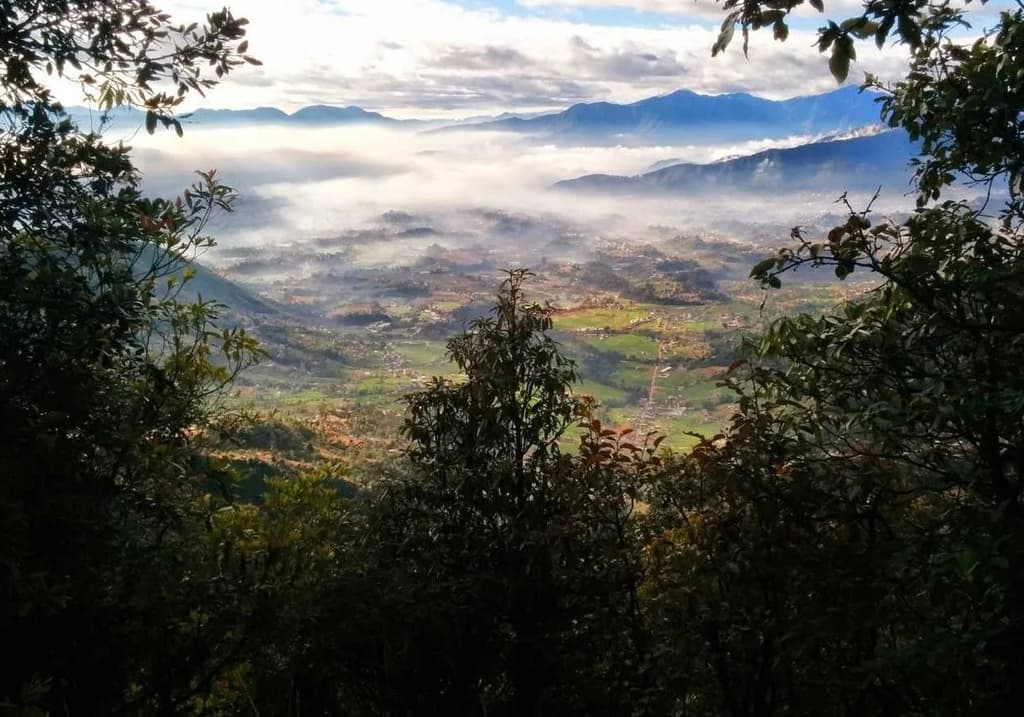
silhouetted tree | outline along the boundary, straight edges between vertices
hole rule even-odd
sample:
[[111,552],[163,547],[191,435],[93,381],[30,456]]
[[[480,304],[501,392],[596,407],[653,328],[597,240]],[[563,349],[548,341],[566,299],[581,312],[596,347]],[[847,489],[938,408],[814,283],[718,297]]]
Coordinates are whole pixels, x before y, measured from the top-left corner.
[[[207,685],[235,648],[228,625],[205,620],[218,610],[216,576],[192,562],[208,510],[200,500],[203,486],[219,474],[197,448],[202,429],[216,413],[214,397],[251,358],[256,345],[239,329],[216,327],[218,307],[210,302],[186,303],[177,299],[192,254],[212,242],[202,234],[212,213],[230,208],[234,194],[207,173],[177,201],[145,199],[126,149],[78,130],[51,97],[44,78],[51,75],[80,82],[105,109],[128,103],[145,108],[150,132],[160,122],[177,127],[171,113],[189,91],[203,91],[244,59],[243,21],[224,11],[210,15],[203,26],[179,27],[144,0],[41,2],[14,1],[0,7],[0,337],[0,546],[0,637],[11,658],[0,676],[0,702],[71,714],[176,711]],[[169,81],[173,95],[152,89]]]

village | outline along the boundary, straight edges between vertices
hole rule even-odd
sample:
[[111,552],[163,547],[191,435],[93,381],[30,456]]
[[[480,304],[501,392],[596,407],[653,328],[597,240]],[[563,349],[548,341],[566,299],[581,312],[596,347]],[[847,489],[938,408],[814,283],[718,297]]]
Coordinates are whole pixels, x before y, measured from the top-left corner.
[[[610,425],[665,432],[667,446],[683,449],[726,426],[734,410],[732,394],[719,384],[744,334],[761,329],[773,317],[792,310],[822,310],[864,287],[858,284],[807,282],[769,293],[746,277],[755,248],[713,233],[672,234],[662,228],[652,231],[653,240],[598,239],[581,260],[559,262],[549,258],[536,268],[529,285],[530,299],[553,306],[554,336],[578,366],[582,377],[577,393],[594,397],[601,418]],[[260,288],[288,310],[281,315],[251,318],[252,327],[272,356],[244,376],[239,400],[301,420],[344,415],[332,423],[350,452],[382,435],[393,435],[402,418],[401,395],[424,389],[435,376],[461,380],[446,357],[445,341],[487,313],[508,257],[495,246],[447,249],[435,242],[424,255],[407,263],[372,267],[319,264],[313,274],[278,275]]]

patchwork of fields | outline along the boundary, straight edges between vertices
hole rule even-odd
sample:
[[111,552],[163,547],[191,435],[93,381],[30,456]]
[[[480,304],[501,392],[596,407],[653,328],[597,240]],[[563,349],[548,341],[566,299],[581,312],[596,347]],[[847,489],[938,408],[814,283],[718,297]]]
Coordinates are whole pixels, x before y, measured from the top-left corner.
[[[594,293],[569,306],[555,303],[554,334],[566,354],[577,363],[582,379],[575,391],[592,397],[599,403],[598,415],[607,425],[666,433],[665,447],[680,451],[725,427],[734,409],[734,396],[719,384],[726,367],[735,359],[741,338],[756,332],[775,317],[790,312],[824,310],[855,289],[856,285],[803,283],[767,293],[751,282],[736,280],[720,283],[727,300],[688,305],[640,302]],[[449,299],[444,307],[436,303],[415,310],[400,302],[379,307],[386,316],[409,318],[365,325],[328,328],[275,323],[255,327],[269,349],[269,358],[244,376],[235,400],[283,422],[316,426],[313,456],[354,462],[377,461],[401,448],[402,395],[424,388],[434,375],[458,380],[456,369],[446,358],[446,338],[466,324],[457,318],[465,307]],[[541,276],[535,281],[538,298],[561,293]],[[429,327],[416,319],[427,312]]]

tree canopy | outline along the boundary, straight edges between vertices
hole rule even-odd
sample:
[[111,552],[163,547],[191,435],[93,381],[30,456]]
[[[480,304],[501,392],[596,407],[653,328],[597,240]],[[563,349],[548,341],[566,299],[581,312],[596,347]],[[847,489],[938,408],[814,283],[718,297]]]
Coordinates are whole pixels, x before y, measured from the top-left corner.
[[[669,525],[681,519],[680,504],[699,517],[687,520],[687,541],[662,548],[665,572],[711,581],[704,599],[687,598],[715,639],[693,636],[709,646],[724,709],[733,714],[803,713],[812,714],[1010,714],[1019,710],[1022,661],[1013,646],[1021,643],[1021,445],[1020,355],[1021,211],[1019,144],[1022,138],[1018,52],[1022,10],[1001,12],[996,27],[969,45],[959,43],[953,29],[964,25],[963,11],[945,4],[866,3],[863,16],[821,29],[821,48],[832,48],[832,73],[845,80],[854,39],[873,36],[882,44],[891,32],[912,49],[907,78],[889,87],[868,76],[866,85],[883,91],[882,118],[923,142],[917,166],[918,209],[904,221],[891,221],[847,200],[848,218],[821,238],[794,227],[792,244],[755,266],[752,275],[773,289],[799,267],[829,268],[841,279],[856,271],[871,272],[881,282],[874,290],[823,315],[784,317],[747,345],[727,382],[739,395],[739,411],[728,431],[705,441],[683,464],[690,481],[666,484],[661,506]],[[777,36],[791,5],[746,3],[726,18],[749,32],[771,24]],[[959,181],[982,185],[990,199],[980,205],[943,197]],[[713,558],[694,563],[694,544]]]
[[[229,639],[234,619],[217,622],[223,593],[197,548],[209,506],[202,498],[222,476],[200,451],[201,431],[217,416],[216,396],[256,354],[255,343],[238,327],[217,325],[219,306],[178,299],[193,254],[213,241],[203,233],[213,213],[230,209],[235,195],[208,171],[176,201],[143,197],[127,148],[76,128],[47,89],[47,76],[71,78],[94,90],[104,108],[130,102],[147,108],[151,131],[157,118],[174,125],[170,112],[189,91],[201,91],[244,59],[243,22],[225,11],[210,15],[205,27],[176,28],[147,2],[59,2],[10,2],[0,9],[0,358],[0,529],[5,537],[0,546],[0,631],[13,659],[0,677],[0,700],[26,708],[82,714],[124,711],[176,711],[211,681],[224,654],[236,648]],[[168,79],[178,85],[174,96],[153,89]],[[205,605],[212,623],[195,624],[197,607]]]

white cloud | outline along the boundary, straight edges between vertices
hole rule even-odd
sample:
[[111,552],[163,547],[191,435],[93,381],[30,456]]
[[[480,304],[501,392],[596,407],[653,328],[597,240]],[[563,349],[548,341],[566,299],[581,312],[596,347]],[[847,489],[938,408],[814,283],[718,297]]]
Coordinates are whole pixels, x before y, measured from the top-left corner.
[[[777,43],[764,33],[753,38],[749,62],[737,49],[712,60],[709,53],[717,31],[717,21],[706,19],[669,21],[654,27],[604,24],[545,13],[508,15],[493,9],[469,9],[444,0],[236,0],[230,5],[236,14],[249,18],[250,53],[264,61],[261,68],[246,66],[233,73],[202,102],[202,106],[235,108],[274,105],[290,111],[311,103],[356,104],[396,116],[454,116],[511,110],[550,109],[586,99],[629,101],[682,88],[711,93],[745,90],[773,98],[828,90],[833,86],[824,60],[813,47],[814,30],[793,30],[788,43]],[[859,69],[895,77],[906,66],[901,50],[863,47]],[[636,7],[689,7],[689,0],[521,0],[526,4],[628,5]],[[164,0],[158,3],[178,22],[198,19],[217,4],[214,0]],[[699,0],[695,7],[708,7],[708,0]]]
[[721,5],[711,0],[517,0],[519,5],[529,8],[547,8],[569,10],[596,9],[620,9],[669,15],[695,17],[715,17],[720,19],[724,14]]
[[[540,8],[569,11],[614,9],[674,16],[723,19],[725,12],[719,0],[517,0],[518,5],[528,8]],[[850,17],[862,13],[865,0],[824,0],[824,12],[819,12],[806,3],[794,9],[790,15],[799,18],[826,17],[831,19]],[[1009,0],[991,0],[986,8],[979,8],[977,2],[972,8],[969,4],[972,0],[951,0],[951,5],[968,10],[977,15],[982,14],[992,17],[997,9],[1004,9],[1010,6]]]

